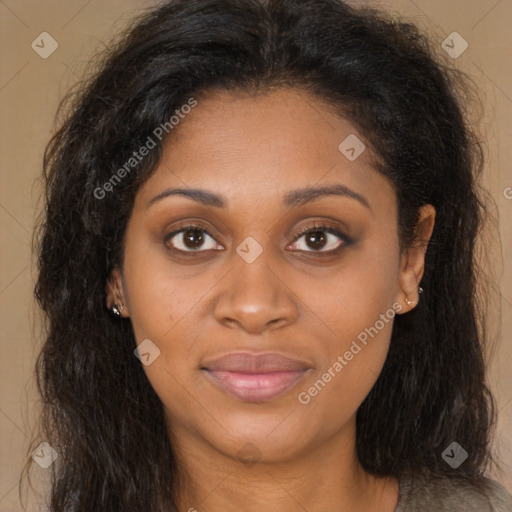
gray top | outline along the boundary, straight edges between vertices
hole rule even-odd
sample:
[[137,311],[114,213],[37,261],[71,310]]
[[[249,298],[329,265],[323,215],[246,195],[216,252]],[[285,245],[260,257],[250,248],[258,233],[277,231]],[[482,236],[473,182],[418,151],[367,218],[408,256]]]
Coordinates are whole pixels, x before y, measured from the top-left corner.
[[400,489],[398,503],[395,512],[512,512],[512,496],[496,481],[483,478],[481,484],[476,485],[459,478],[451,479],[425,475],[413,478],[403,478],[400,482]]

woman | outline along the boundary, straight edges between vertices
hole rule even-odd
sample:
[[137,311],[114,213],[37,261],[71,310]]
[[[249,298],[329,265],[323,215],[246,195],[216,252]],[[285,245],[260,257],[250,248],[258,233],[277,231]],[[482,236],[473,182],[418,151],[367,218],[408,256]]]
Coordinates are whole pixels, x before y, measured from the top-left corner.
[[37,298],[48,319],[48,335],[39,359],[38,376],[45,407],[43,422],[45,438],[57,452],[50,503],[51,511],[218,511],[335,511],[512,510],[507,491],[483,475],[491,459],[488,445],[494,415],[492,398],[486,386],[482,344],[484,337],[477,315],[474,246],[482,215],[475,181],[482,164],[479,146],[466,121],[455,73],[436,62],[425,38],[412,25],[373,11],[355,9],[337,0],[173,0],[140,19],[110,52],[96,76],[81,91],[46,153],[47,206],[40,232]]

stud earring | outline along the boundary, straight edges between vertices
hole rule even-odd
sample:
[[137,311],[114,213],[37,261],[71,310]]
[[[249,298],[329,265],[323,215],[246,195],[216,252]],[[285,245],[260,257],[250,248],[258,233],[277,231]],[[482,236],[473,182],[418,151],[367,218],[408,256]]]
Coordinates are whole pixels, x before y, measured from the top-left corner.
[[121,314],[123,309],[123,305],[120,303],[115,305],[114,305],[111,310],[114,315],[118,317],[121,317]]
[[404,300],[405,300],[406,304],[409,306],[413,306],[415,303],[414,302],[409,300],[407,296],[406,296]]
[[[406,304],[409,306],[417,305],[419,301],[415,303],[414,301],[410,301],[408,298],[408,296],[406,296],[404,300],[405,300]],[[423,292],[423,291],[422,287],[419,287],[418,290],[418,297],[420,297]]]

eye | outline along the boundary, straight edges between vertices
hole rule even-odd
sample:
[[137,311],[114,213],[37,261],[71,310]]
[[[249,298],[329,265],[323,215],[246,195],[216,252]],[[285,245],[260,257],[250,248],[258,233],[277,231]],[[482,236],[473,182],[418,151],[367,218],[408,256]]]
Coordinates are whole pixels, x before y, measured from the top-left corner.
[[213,237],[208,231],[201,227],[196,225],[188,225],[167,235],[164,240],[164,245],[165,245],[172,250],[184,252],[204,252],[210,250],[220,250],[224,248],[221,245],[217,243]]
[[332,227],[324,225],[315,225],[307,227],[300,231],[292,244],[286,247],[290,249],[307,252],[316,252],[327,253],[334,252],[342,246],[349,243],[348,237],[338,230]]
[[[333,252],[350,242],[349,238],[337,229],[326,225],[315,225],[304,228],[297,234],[293,243],[287,246],[288,249],[306,252],[329,253]],[[213,236],[203,227],[196,225],[187,225],[167,235],[164,239],[164,245],[173,251],[185,253],[194,253],[205,252],[211,250],[224,250],[223,246],[217,243]]]

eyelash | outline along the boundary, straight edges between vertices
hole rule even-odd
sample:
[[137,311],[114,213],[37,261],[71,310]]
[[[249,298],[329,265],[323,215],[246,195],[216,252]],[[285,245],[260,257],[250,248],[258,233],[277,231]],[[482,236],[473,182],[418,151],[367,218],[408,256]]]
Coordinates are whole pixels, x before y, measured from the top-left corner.
[[338,235],[341,238],[346,238],[346,236],[338,230],[328,225],[318,224],[311,224],[313,225],[308,225],[300,229],[296,235],[294,240],[296,240],[303,235],[308,233],[320,231]]
[[[313,224],[304,227],[295,234],[292,244],[296,243],[300,238],[309,233],[320,232],[332,234],[338,237],[341,241],[340,245],[334,249],[327,251],[317,251],[313,250],[309,251],[297,251],[302,252],[311,253],[321,255],[331,255],[337,252],[343,247],[349,245],[352,241],[349,237],[339,230],[328,225],[322,224]],[[167,242],[177,235],[190,230],[198,231],[205,234],[215,240],[215,237],[205,228],[199,225],[190,224],[181,227],[165,236],[163,243],[170,251],[188,255],[200,253],[209,252],[204,250],[195,250],[185,251],[167,246]]]

